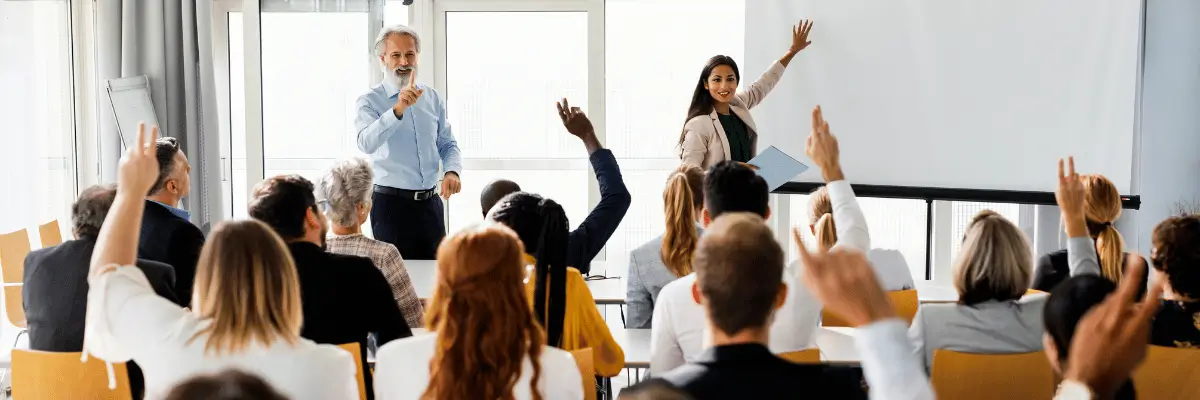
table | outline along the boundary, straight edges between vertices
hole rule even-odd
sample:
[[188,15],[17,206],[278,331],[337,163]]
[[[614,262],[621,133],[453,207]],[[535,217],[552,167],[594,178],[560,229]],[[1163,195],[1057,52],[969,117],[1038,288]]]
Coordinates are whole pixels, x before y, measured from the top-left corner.
[[[405,260],[405,266],[413,283],[416,294],[421,300],[426,301],[431,298],[433,289],[436,285],[436,262],[432,260]],[[624,280],[620,278],[590,280],[586,281],[597,305],[623,305],[625,301],[625,294],[626,290]],[[600,262],[593,262],[593,268],[604,268]]]
[[625,368],[630,369],[648,369],[650,365],[650,352],[651,334],[650,329],[629,329],[613,328],[609,326],[614,339],[621,347],[625,356]]
[[953,303],[958,301],[958,293],[952,284],[946,283],[942,283],[931,281],[916,281],[915,284],[918,295],[918,299],[920,303]]

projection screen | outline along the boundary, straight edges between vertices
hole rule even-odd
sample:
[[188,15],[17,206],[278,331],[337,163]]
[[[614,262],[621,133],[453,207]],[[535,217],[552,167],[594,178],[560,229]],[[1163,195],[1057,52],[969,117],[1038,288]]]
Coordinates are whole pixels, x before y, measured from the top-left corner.
[[[813,18],[812,45],[797,56],[763,104],[752,110],[758,129],[760,150],[772,144],[803,160],[811,108],[820,103],[840,144],[844,169],[852,183],[941,188],[1053,191],[1056,159],[1074,154],[1081,172],[1105,174],[1123,194],[1130,194],[1142,2],[1133,0],[902,0],[755,0],[746,2],[746,59],[741,67],[744,88],[785,52],[791,42],[790,29],[800,18]],[[820,182],[820,173],[814,168],[793,181]]]

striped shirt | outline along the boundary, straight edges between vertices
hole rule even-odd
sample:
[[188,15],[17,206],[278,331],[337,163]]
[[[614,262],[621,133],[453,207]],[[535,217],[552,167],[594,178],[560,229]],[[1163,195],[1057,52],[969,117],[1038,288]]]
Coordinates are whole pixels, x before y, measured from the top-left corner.
[[418,328],[423,327],[423,312],[421,303],[415,292],[413,284],[398,250],[391,244],[369,238],[361,234],[341,235],[330,234],[327,238],[327,251],[333,253],[357,256],[369,258],[383,273],[392,290],[393,296],[405,318],[407,324],[412,328]]

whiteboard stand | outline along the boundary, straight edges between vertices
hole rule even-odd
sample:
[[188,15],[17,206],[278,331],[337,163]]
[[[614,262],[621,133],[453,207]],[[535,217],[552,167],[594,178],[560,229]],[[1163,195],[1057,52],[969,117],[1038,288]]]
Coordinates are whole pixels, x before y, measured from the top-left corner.
[[[149,81],[147,75],[133,77],[109,79],[106,83],[106,90],[124,149],[128,149],[135,146],[137,138],[137,128],[139,123],[144,123],[147,127],[159,126],[149,90]],[[160,127],[159,137],[166,136]]]

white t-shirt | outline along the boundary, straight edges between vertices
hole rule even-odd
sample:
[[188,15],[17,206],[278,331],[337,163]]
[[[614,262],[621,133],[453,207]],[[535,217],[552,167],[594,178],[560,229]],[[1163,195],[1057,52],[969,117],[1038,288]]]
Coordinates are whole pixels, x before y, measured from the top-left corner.
[[[430,362],[434,355],[437,341],[437,333],[431,333],[392,341],[379,348],[374,373],[374,387],[377,400],[419,399],[428,387]],[[583,398],[583,381],[577,365],[569,352],[544,345],[540,358],[541,374],[538,386],[544,399],[566,399],[577,400]],[[526,357],[521,375],[513,389],[513,397],[518,400],[531,399],[530,382],[532,371],[532,364]]]
[[197,375],[212,374],[235,369],[260,377],[280,393],[292,399],[358,399],[358,391],[355,376],[356,367],[351,354],[333,345],[319,345],[302,338],[294,344],[277,342],[267,345],[255,344],[236,354],[216,354],[204,351],[208,335],[193,336],[209,324],[210,320],[202,319],[155,294],[141,271],[137,267],[125,266],[90,280],[90,291],[103,291],[96,296],[89,296],[88,313],[96,313],[87,322],[95,326],[88,332],[106,337],[99,339],[114,345],[120,353],[129,355],[144,370],[146,399],[160,399],[178,384]]

